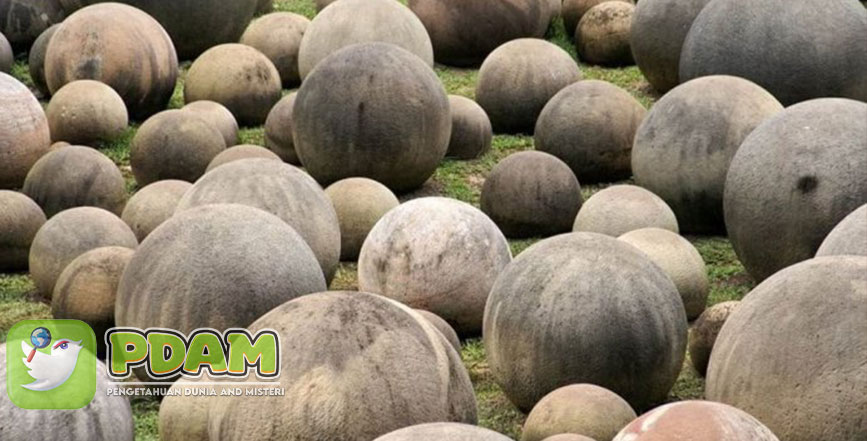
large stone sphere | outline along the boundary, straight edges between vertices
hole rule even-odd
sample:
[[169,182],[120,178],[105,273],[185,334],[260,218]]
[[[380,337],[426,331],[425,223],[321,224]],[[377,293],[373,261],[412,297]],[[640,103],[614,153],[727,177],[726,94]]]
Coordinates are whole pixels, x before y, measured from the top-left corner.
[[724,404],[708,401],[682,401],[668,404],[657,408],[632,421],[612,441],[779,441],[777,437],[757,419],[741,410]]
[[357,260],[362,244],[373,227],[386,213],[400,204],[396,196],[385,186],[375,181],[364,178],[348,178],[331,184],[325,191],[334,207],[339,221],[341,236],[341,244],[340,261],[353,261]]
[[452,129],[447,152],[447,156],[453,157],[464,160],[476,159],[491,149],[492,139],[492,126],[490,120],[484,110],[475,101],[462,96],[448,95],[452,118]]
[[729,404],[747,411],[768,426],[780,439],[788,441],[850,441],[867,437],[867,423],[863,411],[867,406],[867,370],[867,291],[865,287],[867,271],[867,256],[834,256],[817,258],[782,270],[761,284],[748,294],[722,328],[711,355],[705,392],[708,399]]
[[[562,15],[566,34],[569,38],[573,38],[579,22],[584,15],[593,7],[606,1],[613,1],[611,0],[563,0],[562,5]],[[617,1],[622,1],[635,4],[633,0],[614,0]]]
[[73,207],[88,206],[103,208],[117,215],[121,213],[126,202],[126,185],[120,169],[107,157],[98,151],[88,147],[76,146],[70,146],[51,152],[42,157],[32,168],[26,178],[22,191],[38,204],[49,218],[62,211]]
[[476,100],[487,113],[496,133],[531,133],[544,106],[557,92],[582,78],[579,67],[568,53],[554,44],[541,39],[523,38],[506,43],[494,50],[485,60],[481,67],[476,88]]
[[818,257],[836,255],[854,255],[867,256],[867,203],[858,208],[848,215],[834,227],[821,244],[816,255]]
[[157,21],[139,9],[116,3],[105,3],[87,7],[72,14],[63,22],[50,40],[45,57],[45,74],[48,87],[53,94],[69,82],[82,79],[91,79],[105,83],[117,91],[126,103],[130,116],[135,120],[142,120],[166,107],[173,93],[178,75],[178,61],[172,41]]
[[261,209],[277,216],[294,229],[310,246],[328,282],[333,278],[339,261],[340,249],[340,228],[337,215],[328,197],[317,183],[305,173],[296,167],[269,159],[244,159],[221,166],[208,173],[193,185],[178,204],[177,212],[208,204],[225,203],[241,204]]
[[389,433],[378,438],[373,441],[510,441],[510,438],[496,432],[480,427],[472,425],[457,423],[448,423],[441,422],[422,424],[408,427]]
[[542,441],[553,435],[568,433],[584,435],[592,439],[603,440],[611,440],[620,429],[637,417],[634,411],[627,402],[616,394],[604,388],[590,384],[575,384],[556,389],[542,398],[532,409],[524,425],[521,441]]
[[238,123],[244,126],[255,126],[264,124],[269,111],[281,98],[281,79],[276,67],[265,55],[252,47],[240,44],[224,44],[210,49],[197,58],[190,68],[184,86],[184,97],[186,103],[202,100],[210,100],[221,104],[231,111]]
[[366,43],[345,48],[325,59],[303,83],[296,99],[292,121],[296,151],[307,171],[324,186],[346,177],[365,177],[377,180],[396,192],[404,192],[421,186],[433,173],[447,151],[450,134],[451,122],[448,99],[441,83],[433,71],[415,55],[397,46],[384,43]]
[[0,33],[0,72],[5,73],[10,73],[14,62],[14,54],[12,50],[11,46],[8,41],[2,33]]
[[734,249],[748,271],[756,280],[761,281],[782,268],[812,257],[828,233],[847,215],[867,201],[867,142],[867,125],[864,118],[867,113],[867,104],[847,99],[817,99],[789,107],[764,122],[747,137],[732,160],[725,184],[724,201],[725,223]]
[[649,191],[633,185],[616,185],[604,189],[591,196],[582,206],[578,213],[573,226],[573,231],[580,232],[592,232],[617,237],[634,230],[645,228],[661,228],[678,234],[679,230],[677,220],[674,214],[661,198]]
[[6,37],[16,53],[21,52],[26,52],[37,38],[41,34],[53,24],[61,22],[66,17],[59,0],[0,0],[0,34]]
[[361,250],[358,266],[359,288],[363,291],[378,293],[416,308],[429,310],[449,322],[462,337],[478,335],[481,330],[484,308],[490,290],[499,274],[512,258],[507,241],[495,224],[482,212],[468,204],[452,199],[437,197],[428,197],[409,201],[387,213],[370,232]]
[[630,156],[636,131],[647,113],[644,107],[626,91],[607,82],[595,80],[587,80],[578,82],[558,92],[544,107],[536,124],[534,136],[535,148],[558,157],[568,164],[582,183],[611,182],[626,179],[631,176]]
[[630,31],[635,7],[631,2],[613,1],[607,1],[592,7],[580,20],[575,31],[575,41],[577,52],[580,58],[592,64],[615,66],[630,65],[634,63],[630,43]]
[[579,183],[571,169],[563,161],[547,153],[536,151],[526,151],[512,154],[501,161],[494,167],[486,179],[482,189],[480,205],[483,212],[491,218],[508,238],[521,238],[539,236],[544,237],[570,231],[583,200]]
[[428,311],[420,309],[414,310],[425,319],[439,331],[445,338],[448,344],[452,346],[457,352],[459,355],[461,352],[461,345],[459,337],[454,329],[443,319],[437,315]]
[[244,144],[231,147],[218,154],[210,163],[207,168],[208,172],[215,168],[228,163],[240,160],[255,158],[276,160],[281,161],[280,157],[269,149],[257,145]]
[[240,43],[248,45],[258,50],[270,59],[278,71],[284,88],[294,88],[301,82],[298,59],[301,41],[310,22],[306,17],[297,14],[286,12],[276,12],[254,20],[241,37]]
[[105,210],[93,207],[79,207],[63,211],[46,222],[39,230],[33,240],[29,255],[30,273],[38,291],[44,296],[50,298],[53,294],[56,282],[67,265],[83,253],[98,248],[112,246],[119,246],[134,249],[138,244],[135,235],[123,221],[113,214]]
[[675,88],[661,98],[652,108],[636,134],[632,152],[632,168],[637,184],[650,190],[666,201],[675,213],[683,232],[702,234],[725,232],[723,201],[725,179],[732,159],[743,141],[759,124],[782,110],[781,104],[769,93],[750,81],[730,76],[710,76],[692,80]]
[[121,216],[122,220],[129,225],[139,241],[143,241],[151,232],[173,215],[180,200],[192,184],[186,181],[174,180],[163,180],[148,185],[136,192],[128,201]]
[[47,220],[40,207],[32,200],[22,193],[6,190],[0,190],[0,214],[0,272],[28,270],[28,256],[31,244],[37,232]]
[[274,152],[285,162],[295,165],[302,165],[295,150],[293,120],[292,118],[295,100],[297,96],[297,92],[292,92],[281,99],[272,109],[269,114],[265,124],[265,145]]
[[270,328],[283,336],[293,336],[281,340],[281,369],[279,381],[287,394],[275,397],[220,397],[209,413],[209,434],[227,441],[254,439],[341,439],[368,440],[400,428],[430,421],[451,421],[475,424],[477,419],[476,403],[471,382],[458,354],[449,347],[440,333],[411,309],[380,296],[355,292],[328,292],[304,296],[273,309],[250,326],[251,331]]
[[198,116],[214,126],[220,132],[224,139],[227,148],[238,144],[238,136],[239,126],[233,114],[224,106],[213,101],[204,100],[200,100],[185,105],[181,110],[190,112]]
[[703,377],[706,375],[710,355],[720,330],[728,318],[735,310],[740,302],[738,301],[730,301],[717,304],[707,309],[703,312],[692,326],[690,334],[688,348],[691,362],[696,371]]
[[77,80],[67,84],[56,91],[46,109],[46,113],[53,142],[64,141],[78,145],[91,145],[98,141],[113,141],[123,134],[128,124],[128,116],[126,107],[120,95],[110,87],[101,82],[90,80]]
[[56,23],[44,31],[35,41],[29,51],[28,58],[28,66],[31,78],[36,89],[44,96],[50,95],[50,91],[46,82],[45,73],[45,58],[48,46],[54,34],[60,26]]
[[738,0],[723,0],[709,3],[696,18],[685,41],[681,55],[679,77],[682,82],[704,75],[725,74],[746,78],[765,88],[785,105],[820,97],[838,96],[867,101],[867,45],[862,44],[867,31],[867,10],[855,0],[831,0],[820,2],[812,0],[770,0],[745,4]]
[[492,374],[507,396],[519,409],[526,412],[551,391],[569,384],[588,383],[607,388],[625,399],[634,409],[643,410],[666,398],[682,367],[687,341],[687,323],[682,302],[675,286],[659,267],[633,246],[613,238],[591,233],[573,233],[546,239],[525,250],[503,271],[493,287],[485,311],[484,342]]
[[3,106],[3,112],[0,112],[0,189],[10,189],[19,188],[23,183],[28,172],[41,156],[49,151],[51,143],[48,122],[42,107],[27,87],[14,78],[0,71],[0,102]]

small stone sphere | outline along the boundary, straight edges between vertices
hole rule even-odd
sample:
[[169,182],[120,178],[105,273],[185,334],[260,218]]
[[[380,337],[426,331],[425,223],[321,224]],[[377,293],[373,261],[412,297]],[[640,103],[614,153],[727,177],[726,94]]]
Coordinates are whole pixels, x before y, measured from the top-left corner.
[[271,159],[281,161],[281,158],[272,151],[260,146],[256,145],[243,144],[234,146],[225,150],[217,155],[208,166],[206,171],[210,171],[219,166],[235,161],[245,159],[256,158]]
[[69,82],[82,79],[90,79],[102,82],[116,90],[125,101],[131,119],[142,120],[166,107],[173,93],[178,76],[178,63],[174,45],[160,24],[146,13],[133,7],[117,3],[102,3],[86,7],[72,14],[63,22],[50,40],[45,57],[45,74],[48,87],[53,94]]
[[579,67],[568,53],[554,44],[541,39],[523,38],[506,43],[494,50],[485,60],[481,67],[476,88],[476,100],[487,113],[496,133],[531,133],[544,106],[557,92],[582,78]]
[[197,58],[190,68],[184,86],[184,97],[186,103],[202,100],[210,100],[221,104],[231,111],[238,123],[243,126],[256,126],[264,124],[269,111],[280,100],[282,91],[280,75],[273,63],[263,54],[252,47],[240,44],[224,44],[210,49]]
[[185,105],[181,110],[191,112],[204,119],[215,127],[220,132],[223,137],[227,147],[231,147],[238,144],[238,136],[239,126],[233,114],[224,106],[213,101],[204,100],[200,100]]
[[663,200],[648,190],[632,185],[615,185],[599,191],[589,198],[582,206],[574,222],[573,231],[580,232],[592,232],[617,237],[634,230],[645,228],[659,228],[679,233],[677,219],[672,211]]
[[570,434],[559,434],[544,439],[543,441],[597,441],[582,435]]
[[740,302],[738,301],[729,301],[714,305],[704,311],[693,325],[690,332],[688,348],[691,362],[696,371],[703,377],[706,375],[711,352],[717,337],[723,325],[728,318],[735,310]]
[[835,226],[821,244],[816,254],[817,257],[837,255],[854,255],[867,256],[867,203],[855,210],[847,216]]
[[453,328],[443,319],[437,315],[428,311],[420,309],[414,310],[419,314],[438,330],[441,333],[451,347],[452,346],[460,355],[461,351],[461,346],[459,337]]
[[584,80],[571,85],[558,92],[544,107],[537,121],[534,136],[535,148],[558,157],[568,164],[580,181],[584,183],[613,182],[629,178],[632,174],[630,158],[636,131],[647,113],[644,107],[626,91],[610,83],[596,80]]
[[763,280],[780,269],[814,256],[823,240],[842,219],[867,201],[867,181],[864,174],[867,169],[867,126],[864,122],[867,104],[847,99],[830,98],[812,100],[789,107],[762,123],[745,139],[732,160],[726,180],[724,195],[724,216],[729,237],[738,257],[757,282]]
[[14,55],[11,46],[1,32],[0,34],[0,72],[5,73],[10,73],[14,62]]
[[40,205],[48,218],[66,209],[83,206],[91,206],[105,209],[117,215],[121,213],[126,202],[126,185],[120,169],[107,157],[98,151],[89,147],[77,146],[69,146],[45,154],[32,168],[25,179],[22,191]]
[[0,189],[13,189],[21,187],[28,172],[41,156],[49,151],[51,143],[48,122],[42,107],[27,87],[14,78],[0,71],[0,102],[3,106],[3,112],[0,112],[0,168]]
[[386,213],[400,204],[396,196],[385,186],[373,180],[365,178],[347,178],[330,185],[325,191],[334,207],[340,224],[341,240],[341,250],[340,257],[341,261],[353,261],[357,260],[361,247],[372,228]]
[[174,214],[178,203],[183,196],[193,185],[189,182],[177,180],[165,180],[152,183],[137,191],[128,201],[121,216],[122,220],[127,223],[135,234],[139,242],[143,241],[150,233]]
[[128,116],[125,104],[119,94],[103,83],[91,80],[78,80],[66,84],[53,95],[46,109],[46,114],[49,124],[52,141],[64,141],[78,145],[91,145],[98,141],[113,141],[123,134],[128,124]]
[[709,401],[682,401],[661,406],[639,417],[627,425],[612,441],[780,441],[777,437],[758,420],[740,409],[723,404]]
[[52,37],[59,27],[58,23],[48,28],[38,37],[29,51],[28,60],[28,66],[32,81],[37,90],[44,96],[49,96],[50,92],[45,77],[45,58],[48,45]]
[[54,24],[62,21],[65,15],[59,0],[0,0],[0,37],[5,36],[16,53],[22,53],[27,51],[40,34]]
[[28,256],[30,247],[35,235],[45,222],[46,218],[41,208],[32,200],[22,193],[6,190],[0,190],[0,216],[0,272],[24,271],[28,269]]
[[62,148],[71,146],[71,144],[67,142],[63,141],[59,141],[51,144],[50,151],[54,151]]
[[633,56],[630,46],[630,31],[635,7],[632,3],[620,1],[607,1],[592,7],[584,15],[579,22],[575,31],[575,40],[577,52],[580,58],[592,64],[611,66],[622,66],[634,64]]
[[378,42],[394,44],[412,53],[429,66],[433,66],[433,50],[430,39],[421,21],[405,6],[392,0],[343,0],[318,14],[309,25],[301,41],[298,57],[298,66],[301,78],[306,79],[316,65],[333,53],[353,44]]
[[[563,0],[562,7],[562,14],[565,32],[569,38],[574,38],[578,24],[583,16],[593,7],[601,3],[612,0]],[[627,2],[634,4],[634,0],[613,0]]]
[[[451,118],[447,96],[441,83],[431,68],[410,52],[391,44],[383,43],[366,43],[344,48],[325,59],[302,84],[295,102],[292,120],[296,150],[304,167],[321,185],[328,185],[338,180],[350,177],[366,177],[380,182],[399,193],[420,187],[434,172],[447,151],[451,128]],[[336,6],[355,0],[341,0]]]
[[130,160],[132,171],[139,186],[144,186],[160,180],[175,179],[193,182],[203,175],[211,161],[227,148],[223,137],[216,127],[192,112],[179,110],[167,110],[153,116],[143,123],[133,139],[130,149]]
[[481,331],[484,308],[490,290],[501,271],[511,260],[511,253],[507,241],[495,224],[484,213],[470,205],[456,200],[439,197],[424,197],[407,202],[388,212],[374,227],[365,241],[360,254],[358,265],[359,288],[363,291],[381,294],[415,308],[425,309],[442,317],[463,337],[478,335]]
[[138,244],[135,235],[125,223],[115,215],[103,209],[92,207],[80,207],[66,210],[51,218],[40,228],[33,240],[29,255],[30,273],[38,291],[49,299],[53,294],[56,282],[67,265],[80,255],[93,249],[111,246],[119,246],[134,249]]
[[638,416],[626,401],[613,392],[601,387],[590,384],[575,384],[556,389],[545,396],[533,407],[524,425],[521,441],[542,441],[553,435],[569,433],[582,435],[593,439],[610,440],[627,424]]
[[241,37],[240,43],[253,47],[269,58],[278,70],[284,88],[293,88],[300,84],[301,80],[298,65],[299,48],[303,37],[310,22],[306,17],[297,14],[286,12],[276,12],[264,16],[253,21]]
[[473,425],[457,423],[440,422],[438,423],[428,423],[407,427],[387,434],[375,439],[374,441],[510,441],[511,439],[499,433],[480,427]]
[[637,184],[652,191],[666,201],[675,213],[683,232],[700,234],[717,234],[725,232],[723,201],[725,179],[732,159],[745,138],[760,124],[784,108],[770,93],[750,81],[730,76],[708,76],[689,81],[675,88],[665,95],[655,104],[638,130],[632,150],[632,168]]
[[570,233],[543,240],[524,251],[501,273],[492,289],[485,309],[484,344],[493,377],[511,401],[523,412],[529,412],[545,395],[558,388],[572,384],[590,383],[606,388],[624,398],[634,409],[643,410],[664,400],[674,384],[683,365],[687,340],[687,322],[682,302],[675,286],[660,268],[634,247],[611,237],[593,233]]
[[469,160],[478,158],[490,150],[492,139],[492,128],[490,120],[484,110],[475,101],[462,96],[448,95],[452,119],[452,129],[447,152],[447,156],[463,160]]
[[571,231],[574,220],[583,202],[579,183],[571,169],[563,161],[547,153],[536,151],[525,151],[512,154],[501,161],[494,167],[486,179],[482,189],[480,205],[483,212],[493,220],[506,236],[511,238],[544,237]]
[[280,100],[272,109],[269,114],[265,124],[265,140],[266,146],[274,152],[285,162],[295,165],[302,165],[295,150],[293,121],[292,117],[295,100],[297,96],[297,92],[292,92]]
[[867,423],[863,411],[867,406],[867,374],[867,319],[867,291],[865,287],[867,256],[832,256],[817,258],[791,266],[773,275],[750,292],[728,319],[719,334],[710,357],[705,392],[707,399],[724,403],[747,410],[784,441],[849,441],[867,438]]

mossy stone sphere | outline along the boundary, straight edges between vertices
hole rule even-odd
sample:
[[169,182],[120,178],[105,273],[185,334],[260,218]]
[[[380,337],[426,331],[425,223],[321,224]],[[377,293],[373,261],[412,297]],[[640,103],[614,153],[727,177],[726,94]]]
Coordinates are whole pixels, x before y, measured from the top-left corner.
[[27,52],[35,40],[47,29],[51,26],[62,21],[65,15],[59,0],[0,0],[0,34],[6,37],[16,53]]
[[46,112],[53,142],[63,141],[79,145],[91,145],[98,141],[113,141],[123,134],[127,127],[128,117],[126,107],[121,97],[110,87],[101,82],[90,80],[78,80],[69,83],[56,91],[47,107]]
[[740,302],[738,301],[728,301],[711,306],[703,312],[692,326],[690,334],[688,347],[691,363],[697,372],[703,377],[706,375],[711,352],[718,335],[725,322],[728,318],[736,309]]
[[[28,66],[31,78],[36,89],[44,96],[50,96],[50,91],[46,82],[45,73],[45,58],[48,45],[52,37],[59,27],[59,24],[55,24],[44,31],[35,41],[30,49],[28,57]],[[4,70],[0,67],[0,71]]]
[[459,355],[461,352],[461,347],[460,340],[455,330],[443,319],[437,315],[428,311],[420,309],[414,310],[425,319],[439,331],[445,338],[448,344],[454,348]]
[[379,437],[374,441],[508,441],[511,439],[496,432],[480,427],[473,425],[457,423],[440,422],[438,423],[427,423],[403,428]]
[[600,440],[611,440],[620,429],[637,417],[634,411],[626,401],[613,392],[601,387],[590,384],[575,384],[556,389],[541,399],[533,408],[524,424],[521,441],[542,441],[551,436],[568,433],[581,435]]
[[208,166],[206,171],[210,171],[219,166],[235,161],[254,158],[271,159],[281,161],[281,158],[272,151],[257,145],[242,144],[231,147],[218,154],[211,162]]
[[286,12],[276,12],[261,17],[253,21],[241,37],[240,43],[248,45],[258,50],[270,59],[278,71],[284,88],[293,88],[300,84],[301,80],[298,64],[299,49],[304,35],[310,22],[306,17],[297,14]]
[[302,165],[295,150],[293,120],[292,116],[297,92],[292,92],[280,100],[272,109],[269,114],[265,124],[265,143],[268,148],[274,152],[285,162],[295,165]]
[[0,100],[3,104],[4,111],[0,113],[0,173],[0,189],[14,189],[22,186],[28,172],[38,159],[48,152],[51,144],[48,121],[40,104],[27,87],[14,78],[0,71]]
[[[583,16],[593,7],[601,3],[613,0],[563,0],[562,5],[562,14],[566,35],[570,38],[574,38],[578,24]],[[634,4],[634,0],[614,0],[617,1],[622,1]]]
[[465,160],[476,159],[490,150],[492,141],[492,126],[490,120],[484,110],[475,101],[462,96],[448,95],[452,118],[452,129],[447,152],[447,156]]
[[818,257],[836,255],[854,255],[867,256],[867,203],[858,208],[848,215],[834,227],[821,244],[816,255]]
[[325,191],[334,207],[340,224],[341,240],[341,247],[340,260],[345,261],[355,261],[368,234],[374,226],[386,213],[400,204],[396,196],[385,186],[375,181],[364,178],[347,178],[330,185]]
[[737,408],[723,404],[709,401],[682,401],[668,404],[657,408],[636,419],[628,425],[615,437],[613,441],[780,441],[777,437],[756,418]]
[[574,35],[577,52],[580,58],[592,64],[611,66],[622,66],[634,64],[632,52],[630,46],[630,31],[635,7],[632,3],[619,1],[607,1],[594,6],[584,14],[578,24]]
[[648,190],[632,185],[615,185],[599,191],[589,198],[581,207],[573,225],[573,231],[580,232],[592,232],[617,237],[634,230],[653,227],[679,233],[679,229],[676,217],[672,211],[663,200]]
[[238,144],[238,136],[239,126],[233,114],[224,106],[213,101],[204,100],[200,100],[185,105],[181,110],[190,112],[198,116],[214,126],[220,132],[224,139],[226,147],[231,147]]
[[5,272],[28,270],[28,256],[31,244],[37,232],[46,221],[46,217],[39,205],[22,193],[6,190],[0,190],[0,207],[4,207],[0,212],[0,271]]
[[121,216],[122,220],[129,225],[139,241],[143,241],[149,234],[165,221],[172,217],[180,200],[192,184],[188,182],[179,180],[164,180],[152,183],[138,190],[128,201]]
[[14,54],[12,50],[11,46],[8,41],[2,33],[0,33],[0,72],[5,73],[10,73],[14,62]]

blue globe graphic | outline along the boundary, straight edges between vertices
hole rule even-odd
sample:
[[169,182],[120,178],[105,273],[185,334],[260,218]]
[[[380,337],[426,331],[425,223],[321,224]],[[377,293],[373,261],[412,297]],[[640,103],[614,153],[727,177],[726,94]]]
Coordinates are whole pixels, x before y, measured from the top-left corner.
[[43,348],[47,347],[50,343],[51,339],[51,335],[47,328],[40,327],[33,330],[30,337],[32,345],[36,348]]

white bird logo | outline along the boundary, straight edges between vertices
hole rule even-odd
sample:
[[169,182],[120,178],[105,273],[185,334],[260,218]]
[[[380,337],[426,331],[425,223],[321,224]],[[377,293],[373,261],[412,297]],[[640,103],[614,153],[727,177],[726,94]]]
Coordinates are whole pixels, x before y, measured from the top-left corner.
[[61,339],[52,347],[50,355],[35,350],[23,340],[22,349],[25,355],[34,354],[30,362],[26,356],[22,359],[28,370],[28,374],[36,380],[32,383],[21,386],[34,391],[45,391],[53,389],[63,384],[72,374],[76,366],[79,353],[82,348],[81,341],[73,341]]

